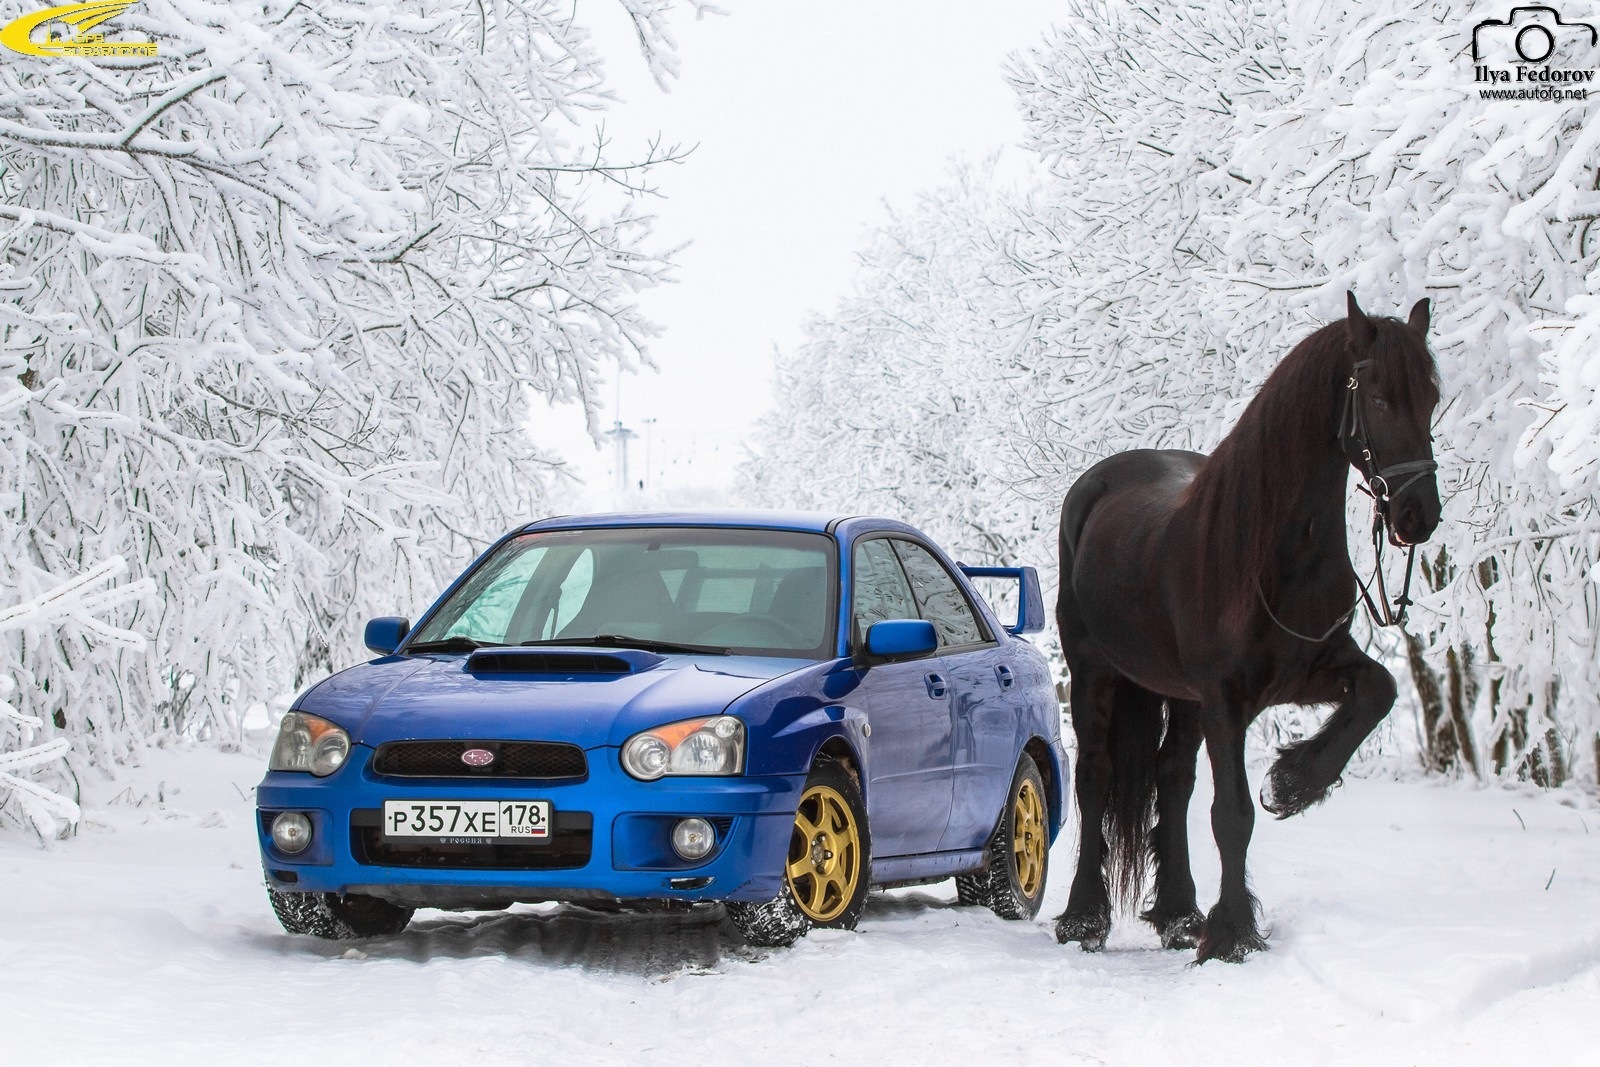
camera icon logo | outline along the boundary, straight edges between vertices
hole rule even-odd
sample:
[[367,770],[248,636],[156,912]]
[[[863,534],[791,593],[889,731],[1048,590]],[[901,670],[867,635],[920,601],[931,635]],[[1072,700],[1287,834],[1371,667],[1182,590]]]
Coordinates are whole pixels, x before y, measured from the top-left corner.
[[1565,20],[1554,7],[1540,5],[1512,7],[1505,20],[1489,19],[1476,24],[1472,37],[1472,56],[1475,61],[1492,55],[1504,62],[1542,63],[1551,60],[1559,48],[1566,56],[1577,58],[1574,52],[1585,47],[1592,51],[1600,41],[1600,31],[1591,23]]

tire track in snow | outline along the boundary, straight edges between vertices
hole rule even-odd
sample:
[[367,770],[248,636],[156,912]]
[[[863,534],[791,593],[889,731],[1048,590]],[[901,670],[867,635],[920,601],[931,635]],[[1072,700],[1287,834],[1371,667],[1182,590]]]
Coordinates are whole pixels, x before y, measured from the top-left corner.
[[1558,948],[1532,953],[1520,961],[1503,963],[1491,968],[1456,1005],[1457,1010],[1466,1015],[1477,1014],[1498,1003],[1537,989],[1565,984],[1591,971],[1600,971],[1600,934],[1594,934]]
[[[653,978],[714,970],[728,953],[746,949],[725,917],[721,906],[709,906],[685,912],[635,911],[606,912],[565,905],[555,910],[449,914],[423,913],[401,936],[360,942],[356,949],[364,958],[402,958],[421,963],[439,959],[463,959],[496,956],[588,971]],[[301,946],[332,957],[347,951],[346,944],[328,945],[295,939]]]

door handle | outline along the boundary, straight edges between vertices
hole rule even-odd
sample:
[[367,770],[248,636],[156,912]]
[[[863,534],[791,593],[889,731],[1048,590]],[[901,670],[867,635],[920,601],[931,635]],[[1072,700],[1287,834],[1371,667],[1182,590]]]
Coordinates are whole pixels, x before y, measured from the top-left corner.
[[1002,689],[1008,689],[1014,684],[1015,678],[1013,673],[1009,666],[1003,664],[995,666],[995,673]]
[[925,676],[925,683],[930,697],[937,699],[945,697],[948,688],[946,681],[943,676],[937,673],[930,673]]

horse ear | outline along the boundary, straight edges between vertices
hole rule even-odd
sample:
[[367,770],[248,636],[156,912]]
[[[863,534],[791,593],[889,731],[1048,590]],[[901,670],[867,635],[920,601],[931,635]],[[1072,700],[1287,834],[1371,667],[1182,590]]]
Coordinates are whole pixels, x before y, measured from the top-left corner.
[[1364,353],[1374,341],[1376,333],[1374,325],[1360,307],[1352,290],[1347,292],[1347,327],[1354,352]]
[[1428,298],[1422,298],[1414,305],[1410,312],[1408,324],[1420,334],[1426,335],[1430,322],[1430,312],[1431,306]]

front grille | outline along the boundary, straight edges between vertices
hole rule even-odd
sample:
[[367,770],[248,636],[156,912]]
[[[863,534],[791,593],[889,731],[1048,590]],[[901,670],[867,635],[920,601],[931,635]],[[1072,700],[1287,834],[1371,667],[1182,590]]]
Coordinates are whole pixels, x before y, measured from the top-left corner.
[[472,843],[447,843],[431,839],[387,838],[382,833],[382,810],[366,809],[351,812],[351,839],[354,858],[361,865],[427,869],[496,870],[554,870],[580,868],[588,863],[592,849],[592,816],[589,812],[555,811],[552,836],[543,842],[519,841]]
[[[557,780],[584,778],[587,773],[586,754],[578,746],[566,743],[513,741],[403,741],[379,745],[372,763],[373,774],[390,777],[521,779]],[[495,758],[487,766],[475,767],[463,762],[461,756],[468,748],[491,751]]]

